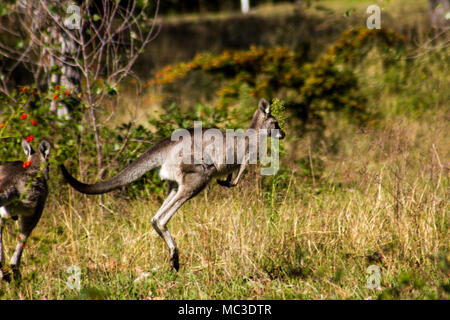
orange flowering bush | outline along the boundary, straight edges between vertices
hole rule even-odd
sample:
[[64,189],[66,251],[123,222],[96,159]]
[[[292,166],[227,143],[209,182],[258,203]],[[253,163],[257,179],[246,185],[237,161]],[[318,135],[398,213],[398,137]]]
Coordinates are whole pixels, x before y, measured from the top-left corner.
[[368,29],[364,27],[360,27],[356,28],[350,29],[343,33],[337,42],[330,47],[325,56],[330,58],[331,60],[342,61],[354,65],[360,63],[365,57],[368,52],[375,46],[383,54],[383,62],[386,64],[393,61],[395,54],[392,54],[391,51],[396,51],[403,47],[405,42],[405,37],[389,29]]
[[388,29],[369,29],[361,27],[345,31],[337,41],[323,54],[312,63],[306,63],[303,54],[292,51],[285,48],[262,48],[253,46],[247,51],[238,50],[234,51],[227,50],[218,56],[207,53],[197,54],[192,61],[168,66],[156,74],[155,78],[149,81],[148,85],[164,85],[186,77],[194,71],[201,71],[212,75],[227,82],[217,91],[219,107],[228,106],[239,98],[240,89],[244,84],[250,88],[250,95],[256,98],[261,97],[274,98],[283,90],[288,107],[293,110],[304,120],[319,117],[320,111],[337,111],[344,110],[355,116],[359,120],[364,121],[368,116],[365,106],[366,98],[359,93],[359,85],[358,80],[352,69],[356,64],[361,63],[371,48],[376,47],[383,55],[383,63],[388,63],[394,61],[396,57],[395,52],[404,45],[404,38],[393,31]]
[[232,79],[231,83],[219,90],[218,95],[222,98],[221,105],[226,105],[225,100],[228,98],[236,97],[238,93],[238,88],[242,83],[246,83],[255,89],[250,93],[254,96],[259,95],[259,91],[277,91],[279,88],[300,85],[302,81],[301,73],[295,68],[300,65],[303,58],[302,56],[284,48],[269,48],[269,49],[252,46],[249,51],[232,51],[226,50],[220,56],[215,56],[208,53],[199,54],[191,61],[187,63],[181,63],[174,66],[168,66],[156,74],[155,79],[150,80],[148,85],[165,84],[171,83],[178,79],[186,77],[190,72],[198,70],[210,73],[221,78]]

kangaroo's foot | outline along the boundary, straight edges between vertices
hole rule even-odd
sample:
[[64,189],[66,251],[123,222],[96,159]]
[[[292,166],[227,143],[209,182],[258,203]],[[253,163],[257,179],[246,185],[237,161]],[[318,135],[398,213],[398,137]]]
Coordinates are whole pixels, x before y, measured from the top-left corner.
[[221,180],[217,179],[217,183],[222,186],[227,187],[232,187],[234,186],[230,181],[226,180]]
[[171,256],[170,261],[173,269],[178,272],[179,268],[179,258],[178,249],[175,248],[171,254]]

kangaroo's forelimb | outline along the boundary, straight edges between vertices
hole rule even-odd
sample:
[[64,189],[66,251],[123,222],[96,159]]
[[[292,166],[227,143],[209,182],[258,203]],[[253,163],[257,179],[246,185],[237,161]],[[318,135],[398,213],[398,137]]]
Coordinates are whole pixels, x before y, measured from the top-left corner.
[[240,167],[239,171],[236,177],[231,185],[232,186],[236,186],[238,183],[246,167],[249,158],[247,153],[243,162],[240,166]]
[[228,174],[226,180],[219,180],[218,178],[217,182],[219,185],[227,187],[234,187],[238,184],[243,173],[247,165],[249,157],[246,154],[244,161],[239,167],[239,172],[233,182],[232,179],[232,173]]

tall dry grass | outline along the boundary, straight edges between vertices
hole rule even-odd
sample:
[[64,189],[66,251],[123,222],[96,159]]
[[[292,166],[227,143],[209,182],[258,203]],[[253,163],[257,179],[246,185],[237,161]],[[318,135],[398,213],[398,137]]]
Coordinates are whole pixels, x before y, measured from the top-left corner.
[[[24,279],[21,285],[2,284],[0,291],[1,298],[187,298],[258,299],[262,298],[363,299],[380,297],[387,298],[449,298],[445,286],[448,281],[448,210],[450,131],[447,114],[430,112],[424,118],[413,120],[401,116],[390,119],[380,128],[363,131],[352,130],[337,121],[326,135],[334,134],[340,145],[337,152],[326,143],[312,151],[307,137],[296,142],[298,153],[320,160],[310,164],[323,174],[313,182],[309,174],[302,174],[295,162],[287,163],[280,176],[262,178],[254,170],[247,174],[245,181],[235,189],[222,188],[213,184],[183,207],[168,225],[181,250],[181,271],[177,274],[170,272],[167,249],[149,223],[161,202],[159,194],[145,199],[127,200],[114,193],[106,196],[107,207],[100,208],[96,198],[77,194],[62,183],[58,191],[51,195],[44,217],[33,234],[23,260]],[[68,289],[66,267],[77,264],[81,269],[82,292]],[[381,290],[367,289],[367,267],[374,264],[381,268]],[[8,228],[6,243],[10,249],[16,237],[15,228]],[[137,284],[133,281],[145,271],[149,276]]]

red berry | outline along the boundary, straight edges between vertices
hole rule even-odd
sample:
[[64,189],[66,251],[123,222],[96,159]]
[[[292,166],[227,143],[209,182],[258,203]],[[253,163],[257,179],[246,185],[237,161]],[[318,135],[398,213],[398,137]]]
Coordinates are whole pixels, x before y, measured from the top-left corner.
[[56,94],[53,96],[53,100],[56,100],[59,96],[60,95]]
[[22,114],[22,115],[20,119],[23,120],[27,118],[27,114],[26,113]]
[[37,125],[36,119],[35,121],[33,118],[32,123],[32,125],[35,126]]
[[26,139],[27,142],[30,142],[34,140],[34,137],[31,135],[29,135]]
[[23,168],[26,168],[30,166],[31,165],[31,161],[29,160],[25,161],[23,164]]
[[24,93],[28,90],[26,89],[28,88],[24,87],[20,90]]

